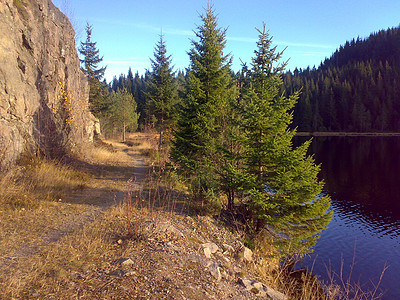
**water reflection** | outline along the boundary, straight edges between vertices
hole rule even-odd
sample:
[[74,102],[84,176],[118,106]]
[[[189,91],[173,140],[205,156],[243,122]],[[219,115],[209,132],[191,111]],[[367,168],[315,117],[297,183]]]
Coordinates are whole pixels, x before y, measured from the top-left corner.
[[[305,265],[314,265],[314,269],[322,278],[326,278],[326,266],[330,265],[336,272],[340,269],[342,262],[350,264],[355,254],[357,263],[351,274],[365,284],[379,276],[386,262],[391,266],[387,271],[381,286],[387,292],[384,299],[400,299],[400,287],[398,283],[397,271],[400,267],[400,146],[400,137],[315,137],[311,145],[310,153],[314,154],[317,163],[322,163],[320,177],[325,180],[327,192],[331,195],[335,215],[327,230],[323,232],[314,249],[314,253],[309,259],[305,261]],[[304,141],[304,138],[297,138],[296,142]]]
[[321,176],[326,184],[326,188],[333,197],[333,208],[352,219],[357,219],[366,223],[371,230],[376,230],[381,234],[396,235],[400,234],[400,183],[399,179],[400,163],[400,138],[396,137],[315,137],[309,151],[314,154],[317,163],[322,163]]

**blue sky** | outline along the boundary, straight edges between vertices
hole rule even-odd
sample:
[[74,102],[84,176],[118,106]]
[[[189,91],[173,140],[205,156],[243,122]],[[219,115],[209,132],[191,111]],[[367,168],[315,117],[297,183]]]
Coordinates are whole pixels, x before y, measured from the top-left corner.
[[[214,0],[213,5],[218,18],[220,27],[227,28],[227,45],[225,51],[234,55],[232,68],[236,71],[240,69],[240,61],[249,62],[256,47],[257,36],[256,27],[260,28],[264,21],[273,38],[273,42],[280,49],[287,47],[283,60],[289,59],[288,69],[318,66],[325,57],[329,57],[340,45],[353,38],[366,37],[372,32],[400,25],[400,0],[291,0],[281,1],[259,0]],[[169,54],[171,54],[175,69],[185,69],[189,63],[187,52],[191,47],[191,40],[194,36],[193,31],[201,22],[199,15],[203,13],[208,1],[178,0],[107,0],[53,0],[53,3],[69,16],[80,39],[85,39],[84,28],[87,20],[93,27],[93,37],[107,66],[106,78],[109,82],[114,75],[126,74],[130,66],[134,72],[143,73],[145,69],[150,69],[150,59],[153,55],[154,47],[162,30]]]

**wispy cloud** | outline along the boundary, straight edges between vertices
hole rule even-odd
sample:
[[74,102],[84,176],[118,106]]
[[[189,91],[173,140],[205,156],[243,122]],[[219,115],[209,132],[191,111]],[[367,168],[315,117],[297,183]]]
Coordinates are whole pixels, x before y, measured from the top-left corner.
[[122,59],[113,59],[105,60],[104,63],[107,64],[124,64],[141,63],[148,63],[149,59],[148,57],[128,57],[130,58]]
[[96,18],[94,21],[106,24],[111,25],[125,26],[133,28],[140,29],[151,32],[157,33],[161,33],[161,31],[165,34],[171,35],[190,36],[194,36],[194,35],[193,31],[178,28],[174,28],[169,26],[164,26],[166,27],[161,26],[159,27],[145,23],[140,23],[130,22],[118,20],[113,20]]
[[130,64],[135,62],[136,61],[122,60],[107,60],[103,62],[108,65],[115,64]]
[[[300,43],[285,41],[273,41],[273,44],[281,46],[297,47],[308,48],[330,49],[334,48],[330,45],[321,44],[305,43]],[[227,39],[228,41],[232,41],[248,43],[255,43],[259,40],[255,38],[244,37],[232,36],[228,36]]]
[[331,45],[319,44],[299,43],[289,42],[285,41],[276,41],[275,44],[283,46],[295,47],[310,48],[330,49],[334,48]]

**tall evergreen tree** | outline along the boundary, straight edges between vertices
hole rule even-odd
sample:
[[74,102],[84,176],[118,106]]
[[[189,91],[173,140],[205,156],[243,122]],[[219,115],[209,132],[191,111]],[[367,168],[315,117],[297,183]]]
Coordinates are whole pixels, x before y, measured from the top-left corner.
[[171,126],[173,121],[173,115],[175,111],[177,96],[176,88],[174,82],[174,74],[171,64],[171,56],[167,56],[167,50],[163,36],[161,33],[160,39],[154,50],[154,59],[151,59],[152,68],[146,88],[146,94],[148,102],[148,111],[152,112],[157,120],[156,122],[156,126],[160,134],[160,147],[162,142],[162,133]]
[[276,51],[276,47],[272,47],[272,40],[265,29],[259,31],[260,35],[255,56],[252,60],[252,66],[248,73],[248,84],[244,86],[241,99],[242,133],[246,171],[251,178],[250,184],[248,206],[253,215],[256,227],[263,228],[267,224],[272,225],[275,231],[286,235],[288,239],[281,239],[284,243],[283,253],[305,253],[314,244],[319,232],[330,222],[331,214],[327,212],[330,206],[329,196],[321,195],[323,184],[317,177],[319,170],[312,157],[306,155],[310,142],[305,143],[297,148],[293,147],[292,141],[295,131],[288,128],[292,120],[292,115],[290,111],[294,106],[298,97],[298,92],[287,97],[279,91],[283,81],[281,76],[286,63],[279,63],[282,53]]
[[100,64],[104,58],[99,56],[99,51],[96,46],[97,43],[92,41],[92,32],[93,28],[88,22],[86,25],[86,41],[81,43],[79,49],[78,49],[83,58],[80,61],[82,65],[82,69],[87,78],[88,78],[90,90],[89,97],[90,108],[93,113],[98,116],[106,109],[105,92],[106,92],[105,87],[101,82],[103,78],[106,67],[99,67],[99,63]]
[[232,93],[232,79],[229,72],[231,60],[229,55],[225,55],[223,51],[226,43],[226,30],[218,28],[217,20],[210,5],[201,17],[202,23],[195,33],[198,41],[192,40],[193,47],[189,52],[190,64],[188,72],[186,96],[183,101],[180,111],[171,151],[171,157],[185,175],[191,179],[192,192],[201,200],[212,197],[219,188],[216,173],[215,155],[222,143],[228,105],[228,100]]

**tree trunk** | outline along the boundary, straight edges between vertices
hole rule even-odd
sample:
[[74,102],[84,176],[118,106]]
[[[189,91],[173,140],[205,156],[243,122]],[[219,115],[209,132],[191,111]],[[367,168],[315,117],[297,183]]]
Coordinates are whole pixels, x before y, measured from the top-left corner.
[[127,141],[126,140],[126,124],[124,120],[123,125],[123,142]]
[[162,146],[163,132],[161,129],[159,136],[159,145],[158,150],[160,151]]
[[228,207],[227,207],[229,211],[233,211],[234,205],[234,192],[231,190],[227,192],[228,203]]

